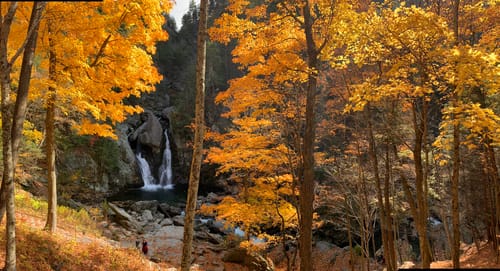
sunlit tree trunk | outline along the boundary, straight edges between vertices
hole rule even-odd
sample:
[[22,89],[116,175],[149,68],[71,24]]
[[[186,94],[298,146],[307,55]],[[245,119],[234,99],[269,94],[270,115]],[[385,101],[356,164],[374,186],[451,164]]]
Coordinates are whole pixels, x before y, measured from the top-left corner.
[[10,135],[12,116],[12,103],[10,94],[11,92],[11,74],[12,62],[14,58],[9,61],[8,57],[7,44],[10,32],[12,22],[18,6],[17,2],[12,2],[5,16],[0,17],[0,71],[1,100],[2,122],[2,141],[3,163],[3,171],[0,198],[0,221],[3,220],[6,208],[6,200],[7,196],[6,189],[6,184],[10,178],[9,175],[12,167]]
[[[14,206],[12,198],[14,193],[13,172],[12,147],[10,134],[12,125],[12,103],[10,99],[10,76],[9,76],[9,81],[2,80],[2,140],[3,164],[2,187],[2,218],[7,210],[6,239],[6,247],[5,249],[6,253],[5,264],[6,270],[14,270],[16,262],[15,249],[15,223]],[[3,79],[7,78],[7,75],[2,75]]]
[[[56,99],[56,89],[52,86],[48,87],[45,124],[46,142],[46,156],[47,168],[48,190],[48,204],[47,219],[45,229],[51,232],[55,231],[57,227],[57,184],[56,165],[55,161],[56,155],[55,132],[55,123]],[[56,57],[54,40],[50,21],[49,26],[49,77],[52,83],[56,83]]]
[[453,235],[452,252],[452,256],[453,268],[460,269],[459,257],[460,259],[460,221],[459,214],[460,216],[459,207],[459,180],[460,158],[460,152],[459,148],[460,144],[460,138],[459,125],[455,123],[453,125],[453,166],[451,180],[451,187],[452,209],[452,221]]
[[[459,196],[459,181],[460,159],[460,127],[457,121],[457,117],[455,113],[452,114],[453,124],[453,158],[451,182],[452,215],[453,240],[452,247],[452,258],[453,268],[460,269],[460,232],[459,225],[460,227]],[[455,44],[459,45],[458,22],[460,0],[453,0],[453,25],[455,37]],[[453,93],[452,102],[455,109],[458,105],[458,93]]]
[[189,271],[191,262],[192,244],[194,231],[194,220],[199,183],[201,165],[202,161],[203,148],[204,124],[204,110],[205,88],[206,50],[208,0],[200,0],[200,15],[197,42],[196,86],[195,131],[193,155],[190,171],[189,187],[188,191],[185,215],[182,257],[181,262],[181,271]]
[[[23,125],[25,119],[31,74],[39,24],[43,12],[45,8],[46,2],[34,2],[32,11],[29,23],[28,32],[25,45],[19,78],[19,83],[16,96],[14,111],[11,119],[6,122],[12,121],[11,131],[3,130],[2,139],[7,140],[4,144],[4,164],[8,167],[4,169],[4,178],[6,193],[6,211],[7,215],[6,232],[6,247],[5,270],[10,271],[16,270],[16,254],[15,231],[15,204],[14,199],[15,194],[14,190],[15,186],[14,180],[15,174],[15,167],[17,163],[19,145],[22,137]],[[5,145],[6,144],[12,145],[10,147]]]

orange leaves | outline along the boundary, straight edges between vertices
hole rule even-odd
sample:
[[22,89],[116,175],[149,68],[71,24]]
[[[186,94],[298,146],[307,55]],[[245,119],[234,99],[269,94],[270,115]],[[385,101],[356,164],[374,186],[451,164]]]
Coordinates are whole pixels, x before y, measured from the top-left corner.
[[[67,115],[76,119],[84,119],[84,122],[75,126],[80,132],[112,137],[112,125],[125,119],[128,114],[139,112],[139,108],[125,105],[122,100],[131,96],[139,96],[143,92],[154,91],[154,85],[160,81],[161,77],[153,64],[151,53],[154,53],[156,41],[167,39],[167,34],[162,28],[164,21],[164,15],[172,6],[171,1],[136,0],[120,1],[107,0],[99,3],[78,3],[72,4],[51,2],[48,7],[46,16],[41,29],[47,30],[51,26],[51,33],[45,32],[39,35],[42,39],[38,48],[41,65],[37,66],[38,87],[51,86],[57,89],[58,105],[65,112],[72,113]],[[48,59],[42,59],[48,55],[48,37],[54,41],[52,50],[57,56],[56,82],[48,82]]]
[[113,139],[117,139],[117,137],[114,133],[113,127],[111,125],[107,124],[101,124],[93,123],[87,120],[82,120],[84,121],[80,124],[75,124],[74,127],[78,132],[79,134],[96,135],[104,137],[109,137]]

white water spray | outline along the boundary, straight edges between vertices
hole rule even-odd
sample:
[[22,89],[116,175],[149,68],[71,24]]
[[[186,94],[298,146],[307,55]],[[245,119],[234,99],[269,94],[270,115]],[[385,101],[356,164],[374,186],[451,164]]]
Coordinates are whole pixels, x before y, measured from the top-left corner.
[[159,169],[160,183],[161,186],[163,186],[168,189],[172,189],[173,188],[172,179],[172,170],[171,166],[172,158],[169,140],[168,133],[166,129],[164,133],[166,139],[165,144],[165,149],[163,155],[162,163]]
[[139,166],[142,179],[144,184],[144,188],[149,190],[150,189],[154,186],[156,181],[152,175],[151,172],[149,165],[147,161],[142,155],[141,153],[137,153],[136,156]]
[[172,183],[171,152],[169,140],[168,135],[165,129],[166,146],[163,154],[162,163],[159,169],[159,182],[155,179],[151,173],[150,167],[146,159],[142,155],[141,153],[135,154],[139,165],[141,175],[144,185],[141,189],[148,191],[155,191],[159,189],[172,189],[175,187]]

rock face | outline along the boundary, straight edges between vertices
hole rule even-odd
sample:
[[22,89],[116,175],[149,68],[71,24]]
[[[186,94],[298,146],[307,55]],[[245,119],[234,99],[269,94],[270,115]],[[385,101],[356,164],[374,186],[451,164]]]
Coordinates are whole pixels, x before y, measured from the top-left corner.
[[134,131],[130,137],[130,141],[137,141],[137,144],[140,144],[140,146],[146,146],[151,148],[155,153],[160,151],[160,147],[162,142],[163,129],[157,117],[149,110],[145,110],[141,117],[142,124]]
[[135,156],[133,151],[128,141],[127,133],[129,129],[128,125],[122,124],[117,125],[118,145],[120,153],[120,158],[118,161],[118,170],[119,174],[116,179],[120,181],[115,181],[114,184],[119,188],[126,186],[137,186],[142,184],[142,180],[138,174],[138,169]]
[[57,166],[58,174],[58,189],[61,193],[69,196],[60,198],[60,204],[68,205],[68,200],[71,199],[85,203],[88,202],[95,203],[104,198],[108,195],[117,192],[121,189],[128,186],[138,186],[142,184],[138,172],[134,155],[127,141],[126,133],[127,127],[122,125],[117,127],[118,142],[107,139],[101,139],[90,137],[69,137],[65,147],[68,150],[63,151],[59,157]]

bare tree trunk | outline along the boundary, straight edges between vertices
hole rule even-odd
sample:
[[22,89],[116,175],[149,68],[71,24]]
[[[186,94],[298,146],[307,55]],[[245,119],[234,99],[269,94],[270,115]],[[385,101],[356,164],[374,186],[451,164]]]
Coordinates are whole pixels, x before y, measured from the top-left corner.
[[304,23],[304,30],[306,38],[308,64],[309,72],[306,93],[306,105],[305,128],[303,150],[303,171],[302,182],[300,183],[299,208],[301,214],[299,223],[300,235],[299,239],[300,259],[300,271],[313,271],[312,254],[312,231],[313,209],[315,184],[314,179],[314,152],[315,130],[315,106],[317,82],[317,61],[318,52],[314,41],[312,27],[313,23],[313,19],[310,13],[310,8],[309,1],[305,0],[303,9]]
[[190,179],[186,206],[184,226],[183,247],[181,263],[181,271],[187,271],[190,269],[191,261],[193,234],[194,236],[194,219],[196,207],[196,201],[198,193],[201,166],[203,153],[204,121],[205,78],[206,64],[206,48],[208,5],[208,0],[200,0],[200,15],[197,42],[196,86],[195,125],[195,133],[193,154],[190,172]]
[[[55,134],[55,116],[57,95],[56,90],[53,86],[48,87],[45,124],[46,140],[46,154],[47,168],[48,190],[48,209],[45,229],[51,232],[55,232],[57,227],[57,185],[56,166],[55,159],[56,155]],[[49,78],[54,84],[56,81],[56,57],[54,40],[50,22],[48,26],[49,30]]]

